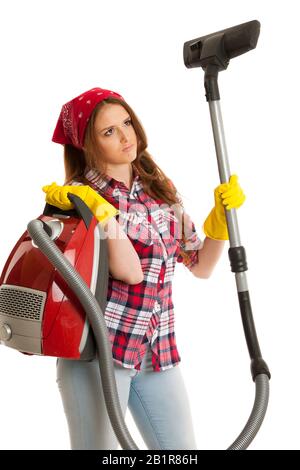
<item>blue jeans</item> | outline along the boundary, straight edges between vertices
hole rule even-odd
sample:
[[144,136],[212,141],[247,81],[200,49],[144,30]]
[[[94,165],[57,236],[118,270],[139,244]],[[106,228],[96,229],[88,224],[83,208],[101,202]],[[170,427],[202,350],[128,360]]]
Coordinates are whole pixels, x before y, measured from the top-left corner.
[[[118,393],[124,418],[128,406],[137,427],[148,449],[197,449],[191,412],[187,393],[181,373],[180,364],[164,371],[154,372],[151,363],[151,351],[149,346],[148,350],[143,359],[140,370],[124,368],[114,361],[114,369]],[[97,358],[90,362],[58,358],[57,363],[57,382],[61,395],[69,429],[71,449],[102,449],[111,450],[120,448],[111,425],[106,409],[101,383],[101,377]]]

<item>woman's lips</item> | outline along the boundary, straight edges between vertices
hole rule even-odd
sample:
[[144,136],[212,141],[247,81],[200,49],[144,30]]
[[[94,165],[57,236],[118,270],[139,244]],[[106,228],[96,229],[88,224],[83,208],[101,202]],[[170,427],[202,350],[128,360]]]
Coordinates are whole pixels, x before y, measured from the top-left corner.
[[123,151],[129,151],[133,146],[133,144],[124,148],[123,147]]

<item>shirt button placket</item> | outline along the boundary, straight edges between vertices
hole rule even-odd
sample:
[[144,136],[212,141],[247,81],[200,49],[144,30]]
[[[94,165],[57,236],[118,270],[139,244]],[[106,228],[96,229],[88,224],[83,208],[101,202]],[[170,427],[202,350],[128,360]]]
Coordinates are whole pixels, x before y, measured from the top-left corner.
[[158,293],[163,289],[164,285],[165,268],[165,267],[164,263],[161,268],[161,270],[158,279],[157,289]]

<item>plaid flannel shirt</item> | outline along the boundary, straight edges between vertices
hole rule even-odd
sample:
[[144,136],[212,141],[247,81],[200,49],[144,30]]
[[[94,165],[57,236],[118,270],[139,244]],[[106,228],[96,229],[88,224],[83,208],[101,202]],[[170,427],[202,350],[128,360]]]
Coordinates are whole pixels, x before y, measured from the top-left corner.
[[[183,262],[183,257],[179,254],[180,248],[188,250],[191,255],[191,262],[184,265],[190,270],[198,260],[198,250],[203,244],[196,232],[195,225],[187,214],[183,213],[187,241],[184,245],[181,235],[181,226],[177,213],[163,201],[151,197],[145,192],[139,175],[135,175],[131,189],[127,188],[125,184],[107,175],[101,177],[97,170],[86,167],[84,174],[92,188],[120,211],[116,218],[133,245],[139,257],[144,275],[143,281],[134,285],[113,278],[110,273],[108,282],[107,305],[104,315],[112,347],[113,360],[125,367],[139,369],[149,343],[152,351],[152,365],[154,371],[162,371],[176,366],[181,360],[177,348],[174,327],[174,306],[172,300],[172,280],[176,262]],[[68,184],[83,184],[74,181]]]

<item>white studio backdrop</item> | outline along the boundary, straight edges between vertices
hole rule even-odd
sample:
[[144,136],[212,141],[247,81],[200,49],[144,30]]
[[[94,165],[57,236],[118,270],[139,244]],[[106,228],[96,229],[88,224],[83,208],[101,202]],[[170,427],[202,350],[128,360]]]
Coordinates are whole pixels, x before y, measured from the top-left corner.
[[[299,95],[296,86],[299,74],[298,6],[296,1],[191,1],[77,1],[72,0],[40,2],[31,0],[25,2],[13,0],[0,5],[1,61],[1,197],[0,270],[30,220],[43,213],[45,202],[41,187],[54,181],[63,185],[64,170],[61,146],[50,141],[62,104],[88,89],[98,86],[120,92],[136,112],[147,133],[150,152],[160,167],[174,182],[183,196],[186,210],[194,221],[200,237],[204,239],[202,225],[214,202],[213,191],[219,180],[208,105],[203,84],[203,69],[187,69],[183,62],[183,43],[188,40],[255,19],[261,22],[261,32],[256,49],[231,61],[227,70],[218,74],[221,102],[231,173],[236,173],[247,198],[245,204],[237,211],[242,243],[246,250],[249,269],[247,273],[252,305],[262,352],[272,372],[269,407],[261,430],[249,449],[300,449],[299,420],[299,401],[300,383],[298,369],[299,351],[298,256],[298,115]],[[247,420],[254,400],[254,386],[250,373],[250,363],[242,329],[234,276],[229,269],[228,243],[210,279],[197,279],[181,264],[177,264],[173,287],[178,348],[182,359],[181,365],[190,399],[199,449],[225,449],[235,439]],[[12,349],[0,346],[1,380],[0,402],[1,408],[0,449],[70,449],[68,429],[56,381],[55,358],[23,355]],[[146,449],[128,409],[126,420],[139,449]]]

